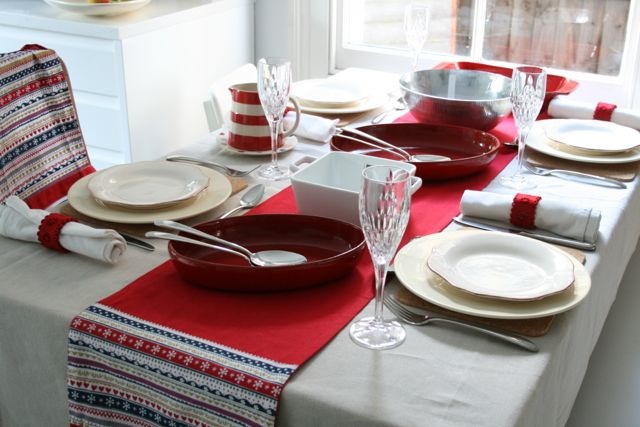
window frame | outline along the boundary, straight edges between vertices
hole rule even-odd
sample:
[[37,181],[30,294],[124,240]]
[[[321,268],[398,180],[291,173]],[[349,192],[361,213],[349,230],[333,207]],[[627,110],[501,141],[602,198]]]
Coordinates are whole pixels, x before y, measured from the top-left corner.
[[[404,70],[408,69],[411,61],[410,54],[405,51],[388,52],[373,48],[362,49],[344,48],[339,45],[341,34],[341,6],[346,0],[289,0],[290,54],[299,79],[323,77],[349,67],[371,68],[400,74]],[[578,89],[572,95],[574,99],[589,101],[596,99],[616,103],[619,107],[640,108],[640,0],[631,0],[624,48],[627,53],[623,58],[619,76],[604,76],[574,71],[549,69],[550,73],[559,74],[580,82]],[[451,55],[441,55],[422,53],[420,61],[421,67],[430,67],[444,61],[474,60],[467,57]],[[486,5],[486,0],[476,0],[479,4],[474,16],[481,19]],[[473,37],[482,37],[482,29],[475,29]],[[509,64],[504,62],[486,61],[498,65]],[[479,48],[472,48],[472,55],[477,55]]]

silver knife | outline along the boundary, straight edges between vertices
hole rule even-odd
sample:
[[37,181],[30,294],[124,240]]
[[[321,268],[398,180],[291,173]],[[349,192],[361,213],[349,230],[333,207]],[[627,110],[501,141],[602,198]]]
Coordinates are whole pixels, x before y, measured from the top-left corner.
[[492,224],[488,224],[474,219],[464,218],[458,216],[453,218],[454,221],[459,224],[485,230],[503,232],[521,235],[554,244],[571,247],[587,251],[593,251],[597,248],[595,244],[557,236],[553,236],[504,226],[500,226]]
[[124,239],[129,245],[135,246],[148,251],[154,251],[155,247],[151,244],[130,235],[120,232],[118,232]]

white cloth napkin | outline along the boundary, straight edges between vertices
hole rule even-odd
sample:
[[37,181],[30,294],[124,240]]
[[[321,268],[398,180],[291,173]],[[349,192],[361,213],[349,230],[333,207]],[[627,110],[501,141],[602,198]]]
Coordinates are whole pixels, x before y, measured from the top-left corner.
[[[60,233],[60,245],[70,251],[113,264],[117,262],[124,253],[127,247],[125,240],[116,231],[108,229],[97,229],[75,222],[66,223]],[[10,196],[5,200],[5,204],[0,206],[0,235],[15,239],[39,243],[37,234],[40,222],[50,213],[44,210],[36,209],[30,209],[27,204],[16,196]]]
[[[336,132],[336,126],[339,121],[338,119],[333,120],[313,115],[301,113],[300,121],[298,127],[294,133],[296,136],[324,143],[328,143]],[[291,128],[295,122],[295,112],[291,111],[286,114],[283,120],[283,128],[286,130]]]
[[[578,206],[572,201],[543,195],[536,208],[535,223],[536,228],[549,231],[559,235],[582,241],[593,243],[597,240],[598,231],[601,218],[600,211],[587,206]],[[483,191],[466,190],[461,198],[460,209],[463,215],[470,216],[508,223],[515,193],[501,194]]]
[[[555,118],[593,119],[593,115],[596,108],[597,102],[584,102],[572,100],[567,96],[558,95],[551,100],[547,111],[549,115]],[[618,107],[613,111],[610,122],[640,130],[640,111],[636,110],[621,108]]]

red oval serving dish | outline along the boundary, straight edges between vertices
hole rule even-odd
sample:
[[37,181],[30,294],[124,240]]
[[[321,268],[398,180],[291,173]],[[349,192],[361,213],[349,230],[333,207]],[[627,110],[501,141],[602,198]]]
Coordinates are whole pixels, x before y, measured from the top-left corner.
[[169,254],[177,271],[184,279],[193,284],[213,289],[242,292],[272,292],[310,287],[342,277],[352,271],[365,247],[363,232],[358,226],[328,218],[306,215],[280,214],[265,214],[232,217],[199,224],[195,228],[246,247],[252,252],[278,249],[298,252],[309,260],[303,264],[288,266],[254,267],[241,257],[213,249],[172,241],[168,243]]
[[[496,157],[500,144],[499,140],[494,136],[486,132],[465,127],[442,125],[435,125],[420,123],[391,123],[386,124],[363,126],[358,129],[401,148],[413,155],[430,154],[446,156],[452,159],[430,162],[409,162],[416,166],[416,175],[427,181],[437,181],[462,177],[476,173],[482,170]],[[377,149],[365,144],[345,138],[338,134],[333,137],[331,143],[331,149],[337,151],[347,151],[396,160],[401,158],[381,149]],[[345,134],[361,139],[362,138],[345,130]]]

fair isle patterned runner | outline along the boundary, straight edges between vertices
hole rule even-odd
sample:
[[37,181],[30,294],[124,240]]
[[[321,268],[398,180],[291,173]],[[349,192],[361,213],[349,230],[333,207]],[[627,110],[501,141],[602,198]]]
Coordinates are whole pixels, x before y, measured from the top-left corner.
[[95,304],[73,319],[69,333],[68,354],[68,393],[71,424],[92,426],[115,425],[158,426],[274,426],[278,399],[284,385],[298,366],[275,362],[141,320],[101,304]]

